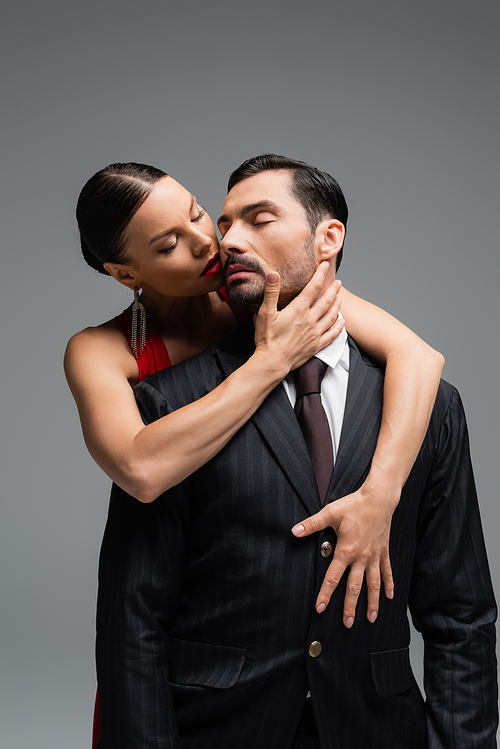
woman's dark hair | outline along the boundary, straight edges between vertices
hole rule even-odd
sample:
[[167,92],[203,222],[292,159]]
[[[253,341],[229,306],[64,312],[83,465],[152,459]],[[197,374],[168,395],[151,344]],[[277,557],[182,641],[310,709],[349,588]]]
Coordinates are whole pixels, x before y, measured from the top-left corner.
[[87,263],[93,268],[101,273],[109,275],[103,266],[104,262],[126,263],[125,243],[126,245],[125,230],[132,217],[145,200],[158,180],[168,175],[164,172],[151,166],[137,163],[115,163],[104,168],[91,177],[82,189],[77,203],[76,214],[79,229],[82,252]]
[[[321,220],[330,217],[337,219],[342,223],[347,231],[348,208],[342,191],[337,181],[327,173],[309,165],[304,162],[270,153],[255,157],[244,162],[230,176],[228,184],[228,192],[239,182],[256,174],[270,170],[283,170],[290,171],[292,184],[291,189],[293,196],[304,208],[311,231],[315,231]],[[337,255],[336,268],[340,267],[343,251],[343,245]]]

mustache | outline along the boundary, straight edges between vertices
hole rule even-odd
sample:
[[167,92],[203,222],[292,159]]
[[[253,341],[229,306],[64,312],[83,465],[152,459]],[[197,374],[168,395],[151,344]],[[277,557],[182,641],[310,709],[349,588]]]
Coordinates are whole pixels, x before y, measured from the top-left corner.
[[235,255],[231,255],[226,262],[223,270],[223,274],[224,280],[226,280],[229,268],[233,265],[238,265],[247,268],[252,271],[256,272],[262,275],[265,275],[264,271],[260,263],[255,258],[251,258],[243,257]]

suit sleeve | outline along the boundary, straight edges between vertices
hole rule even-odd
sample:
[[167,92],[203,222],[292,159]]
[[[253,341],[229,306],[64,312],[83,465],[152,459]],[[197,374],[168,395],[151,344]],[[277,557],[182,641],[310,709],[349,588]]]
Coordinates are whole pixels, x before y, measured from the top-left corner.
[[495,632],[496,609],[484,543],[470,456],[465,416],[458,392],[453,388],[450,404],[441,426],[437,451],[422,498],[419,515],[418,540],[410,598],[410,608],[416,629],[422,633],[424,641],[424,681],[427,698],[427,717],[430,749],[492,749],[496,747],[497,703]]
[[[169,680],[170,640],[167,634],[175,618],[182,592],[182,580],[185,563],[185,530],[188,514],[188,479],[148,504],[140,503],[115,486],[113,490],[108,521],[101,551],[97,621],[98,627],[96,647],[102,727],[102,746],[113,749],[179,749],[180,743]],[[168,412],[169,407],[162,395],[148,384],[140,386],[140,406],[144,421],[148,423]]]

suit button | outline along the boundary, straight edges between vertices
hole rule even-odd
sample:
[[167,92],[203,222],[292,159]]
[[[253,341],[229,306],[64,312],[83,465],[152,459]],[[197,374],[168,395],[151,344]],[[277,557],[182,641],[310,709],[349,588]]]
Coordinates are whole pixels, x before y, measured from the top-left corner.
[[332,555],[333,551],[333,546],[331,542],[327,541],[326,541],[321,544],[320,551],[322,557],[324,558],[328,558]]
[[314,658],[318,657],[321,653],[323,648],[322,644],[318,641],[314,641],[310,644],[308,652],[310,656]]

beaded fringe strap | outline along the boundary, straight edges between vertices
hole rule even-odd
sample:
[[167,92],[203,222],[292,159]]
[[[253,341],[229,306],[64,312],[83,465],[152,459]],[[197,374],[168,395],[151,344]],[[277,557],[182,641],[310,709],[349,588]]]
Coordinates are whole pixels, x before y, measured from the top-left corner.
[[139,291],[136,287],[134,290],[134,301],[132,305],[132,318],[131,341],[132,352],[137,360],[141,356],[145,345],[146,329],[146,311],[144,305],[140,302]]

